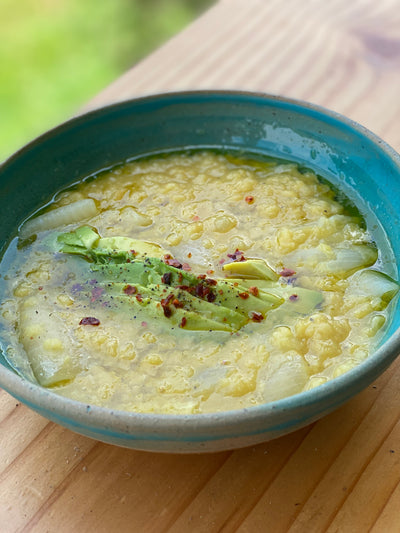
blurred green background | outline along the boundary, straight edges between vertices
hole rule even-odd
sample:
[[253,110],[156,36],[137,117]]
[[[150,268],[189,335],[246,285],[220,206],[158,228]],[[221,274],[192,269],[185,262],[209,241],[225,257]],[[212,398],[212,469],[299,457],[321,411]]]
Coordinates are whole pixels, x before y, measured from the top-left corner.
[[143,57],[187,25],[212,4],[214,0],[0,0],[0,69],[1,73],[0,90],[0,161],[31,139],[69,117],[85,102]]

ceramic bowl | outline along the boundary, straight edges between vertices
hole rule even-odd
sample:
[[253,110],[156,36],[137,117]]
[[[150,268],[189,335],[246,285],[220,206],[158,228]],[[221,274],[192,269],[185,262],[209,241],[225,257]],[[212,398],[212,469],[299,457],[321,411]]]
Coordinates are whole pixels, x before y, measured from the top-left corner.
[[[266,95],[240,92],[200,91],[149,96],[101,108],[67,122],[43,135],[12,156],[0,169],[0,248],[4,248],[22,220],[52,198],[56,192],[81,178],[137,155],[188,147],[222,147],[267,154],[296,161],[314,170],[340,189],[353,201],[365,217],[370,231],[380,247],[389,274],[398,279],[398,272],[395,258],[400,256],[400,157],[381,140],[363,127],[337,114],[307,103]],[[314,389],[281,400],[251,408],[213,414],[191,415],[167,415],[141,414],[110,410],[65,399],[18,376],[7,364],[5,357],[0,354],[0,385],[16,398],[49,419],[80,433],[99,440],[136,449],[169,452],[195,452],[225,450],[255,444],[275,438],[309,424],[341,405],[375,380],[396,357],[400,350],[400,316],[398,299],[394,306],[393,318],[379,348],[367,360],[351,371]]]

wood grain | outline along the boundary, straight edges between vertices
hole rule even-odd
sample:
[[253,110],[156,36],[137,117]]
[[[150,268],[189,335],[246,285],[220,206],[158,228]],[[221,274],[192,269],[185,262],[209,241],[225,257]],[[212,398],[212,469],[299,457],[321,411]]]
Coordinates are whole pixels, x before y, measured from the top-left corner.
[[[231,452],[195,456],[160,455],[117,448],[93,441],[48,422],[0,390],[0,533],[31,532],[177,532],[298,532],[383,533],[400,531],[400,362],[396,362],[375,383],[340,409],[309,427],[269,443]],[[190,26],[97,95],[85,109],[144,94],[198,88],[222,88],[254,90],[308,100],[340,112],[365,125],[400,150],[400,10],[397,0],[330,0],[220,0]]]

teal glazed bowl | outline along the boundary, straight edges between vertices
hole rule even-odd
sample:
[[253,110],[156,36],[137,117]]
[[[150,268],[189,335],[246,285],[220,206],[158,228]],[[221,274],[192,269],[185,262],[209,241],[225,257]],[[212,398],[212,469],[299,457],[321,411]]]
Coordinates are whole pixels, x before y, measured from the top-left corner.
[[[274,96],[241,92],[199,91],[150,96],[108,106],[70,120],[33,141],[6,161],[0,169],[0,249],[4,250],[22,221],[51,199],[56,192],[84,177],[138,155],[192,147],[218,147],[265,154],[295,161],[315,171],[344,192],[363,214],[372,235],[382,251],[382,260],[388,273],[398,280],[398,266],[395,259],[400,257],[400,157],[385,143],[363,127],[335,113],[307,103]],[[314,389],[274,402],[246,409],[212,414],[188,415],[160,415],[115,411],[66,399],[17,375],[8,364],[4,354],[0,354],[0,385],[13,396],[45,417],[72,430],[101,441],[136,449],[167,452],[207,452],[238,448],[270,440],[309,424],[340,406],[370,384],[387,368],[400,352],[400,306],[398,298],[393,305],[393,317],[379,348],[364,362],[349,372]]]

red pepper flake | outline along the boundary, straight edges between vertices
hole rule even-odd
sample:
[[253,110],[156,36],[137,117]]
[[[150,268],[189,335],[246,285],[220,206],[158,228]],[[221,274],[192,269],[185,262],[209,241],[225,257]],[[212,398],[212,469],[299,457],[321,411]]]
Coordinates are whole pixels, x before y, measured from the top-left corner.
[[288,268],[284,268],[279,274],[280,276],[285,277],[289,277],[294,275],[297,273],[293,270]]
[[161,300],[161,305],[163,309],[164,315],[168,318],[172,316],[172,311],[169,305],[174,298],[174,296],[175,295],[171,294],[167,296],[167,298]]
[[211,286],[214,286],[218,284],[217,280],[211,278],[207,278],[206,281],[207,284]]
[[200,298],[204,298],[209,292],[209,288],[204,285],[205,284],[199,283],[195,288],[196,297],[197,296]]
[[38,288],[39,291],[43,290],[43,288],[44,287],[40,286]]
[[193,221],[199,221],[200,219],[201,218],[197,215],[194,215],[192,218]]
[[185,305],[176,298],[172,301],[172,305],[173,304],[175,308],[181,308]]
[[174,295],[172,293],[168,295],[166,299],[162,300],[161,302],[162,304],[164,300],[168,305],[174,298]]
[[177,288],[181,290],[183,290],[191,294],[194,294],[196,289],[196,287],[185,285],[177,285]]
[[259,295],[259,291],[258,287],[254,286],[250,286],[248,290],[251,295],[252,293],[252,295],[257,297]]
[[205,274],[201,274],[197,276],[197,279],[203,280],[206,279],[206,275]]
[[170,254],[166,254],[163,258],[164,263],[170,266],[172,266],[176,268],[182,268],[182,264],[177,260],[173,258]]
[[245,201],[249,204],[253,204],[254,202],[254,197],[250,195],[245,197]]
[[137,292],[137,288],[134,286],[128,284],[125,288],[124,286],[123,292],[128,295],[132,295],[136,293]]
[[187,263],[183,263],[181,266],[181,268],[185,271],[191,271],[191,268],[189,264]]
[[180,326],[182,328],[184,328],[187,322],[187,321],[186,317],[183,317],[181,321]]
[[219,262],[220,265],[223,265],[225,262],[226,261],[225,258],[222,258]]
[[289,296],[289,300],[293,302],[298,300],[299,298],[300,297],[296,294],[293,294]]
[[188,258],[191,258],[192,257],[192,253],[190,251],[187,255]]
[[168,306],[162,306],[163,308],[164,315],[166,318],[170,318],[172,315],[172,311],[170,307]]
[[238,249],[237,248],[233,254],[227,254],[227,257],[231,259],[235,262],[236,261],[240,262],[241,261],[245,261],[246,259],[243,253]]
[[214,274],[214,270],[210,269],[208,271],[207,269],[207,274],[210,275]]
[[264,318],[264,317],[261,313],[257,312],[252,312],[251,316],[251,320],[255,322],[261,322]]
[[89,325],[96,326],[100,325],[100,320],[94,317],[85,317],[80,320],[79,325]]
[[142,327],[147,327],[147,325],[148,325],[146,321],[142,321],[141,324]]
[[144,302],[143,301],[143,299],[142,295],[138,294],[136,296],[136,300],[140,303]]
[[172,273],[170,272],[168,272],[163,274],[161,279],[164,284],[170,285],[172,280]]
[[207,301],[211,303],[215,301],[216,299],[216,294],[213,292],[209,292],[207,295]]
[[239,297],[243,299],[247,299],[249,298],[249,294],[246,292],[241,292],[240,294],[239,292]]

